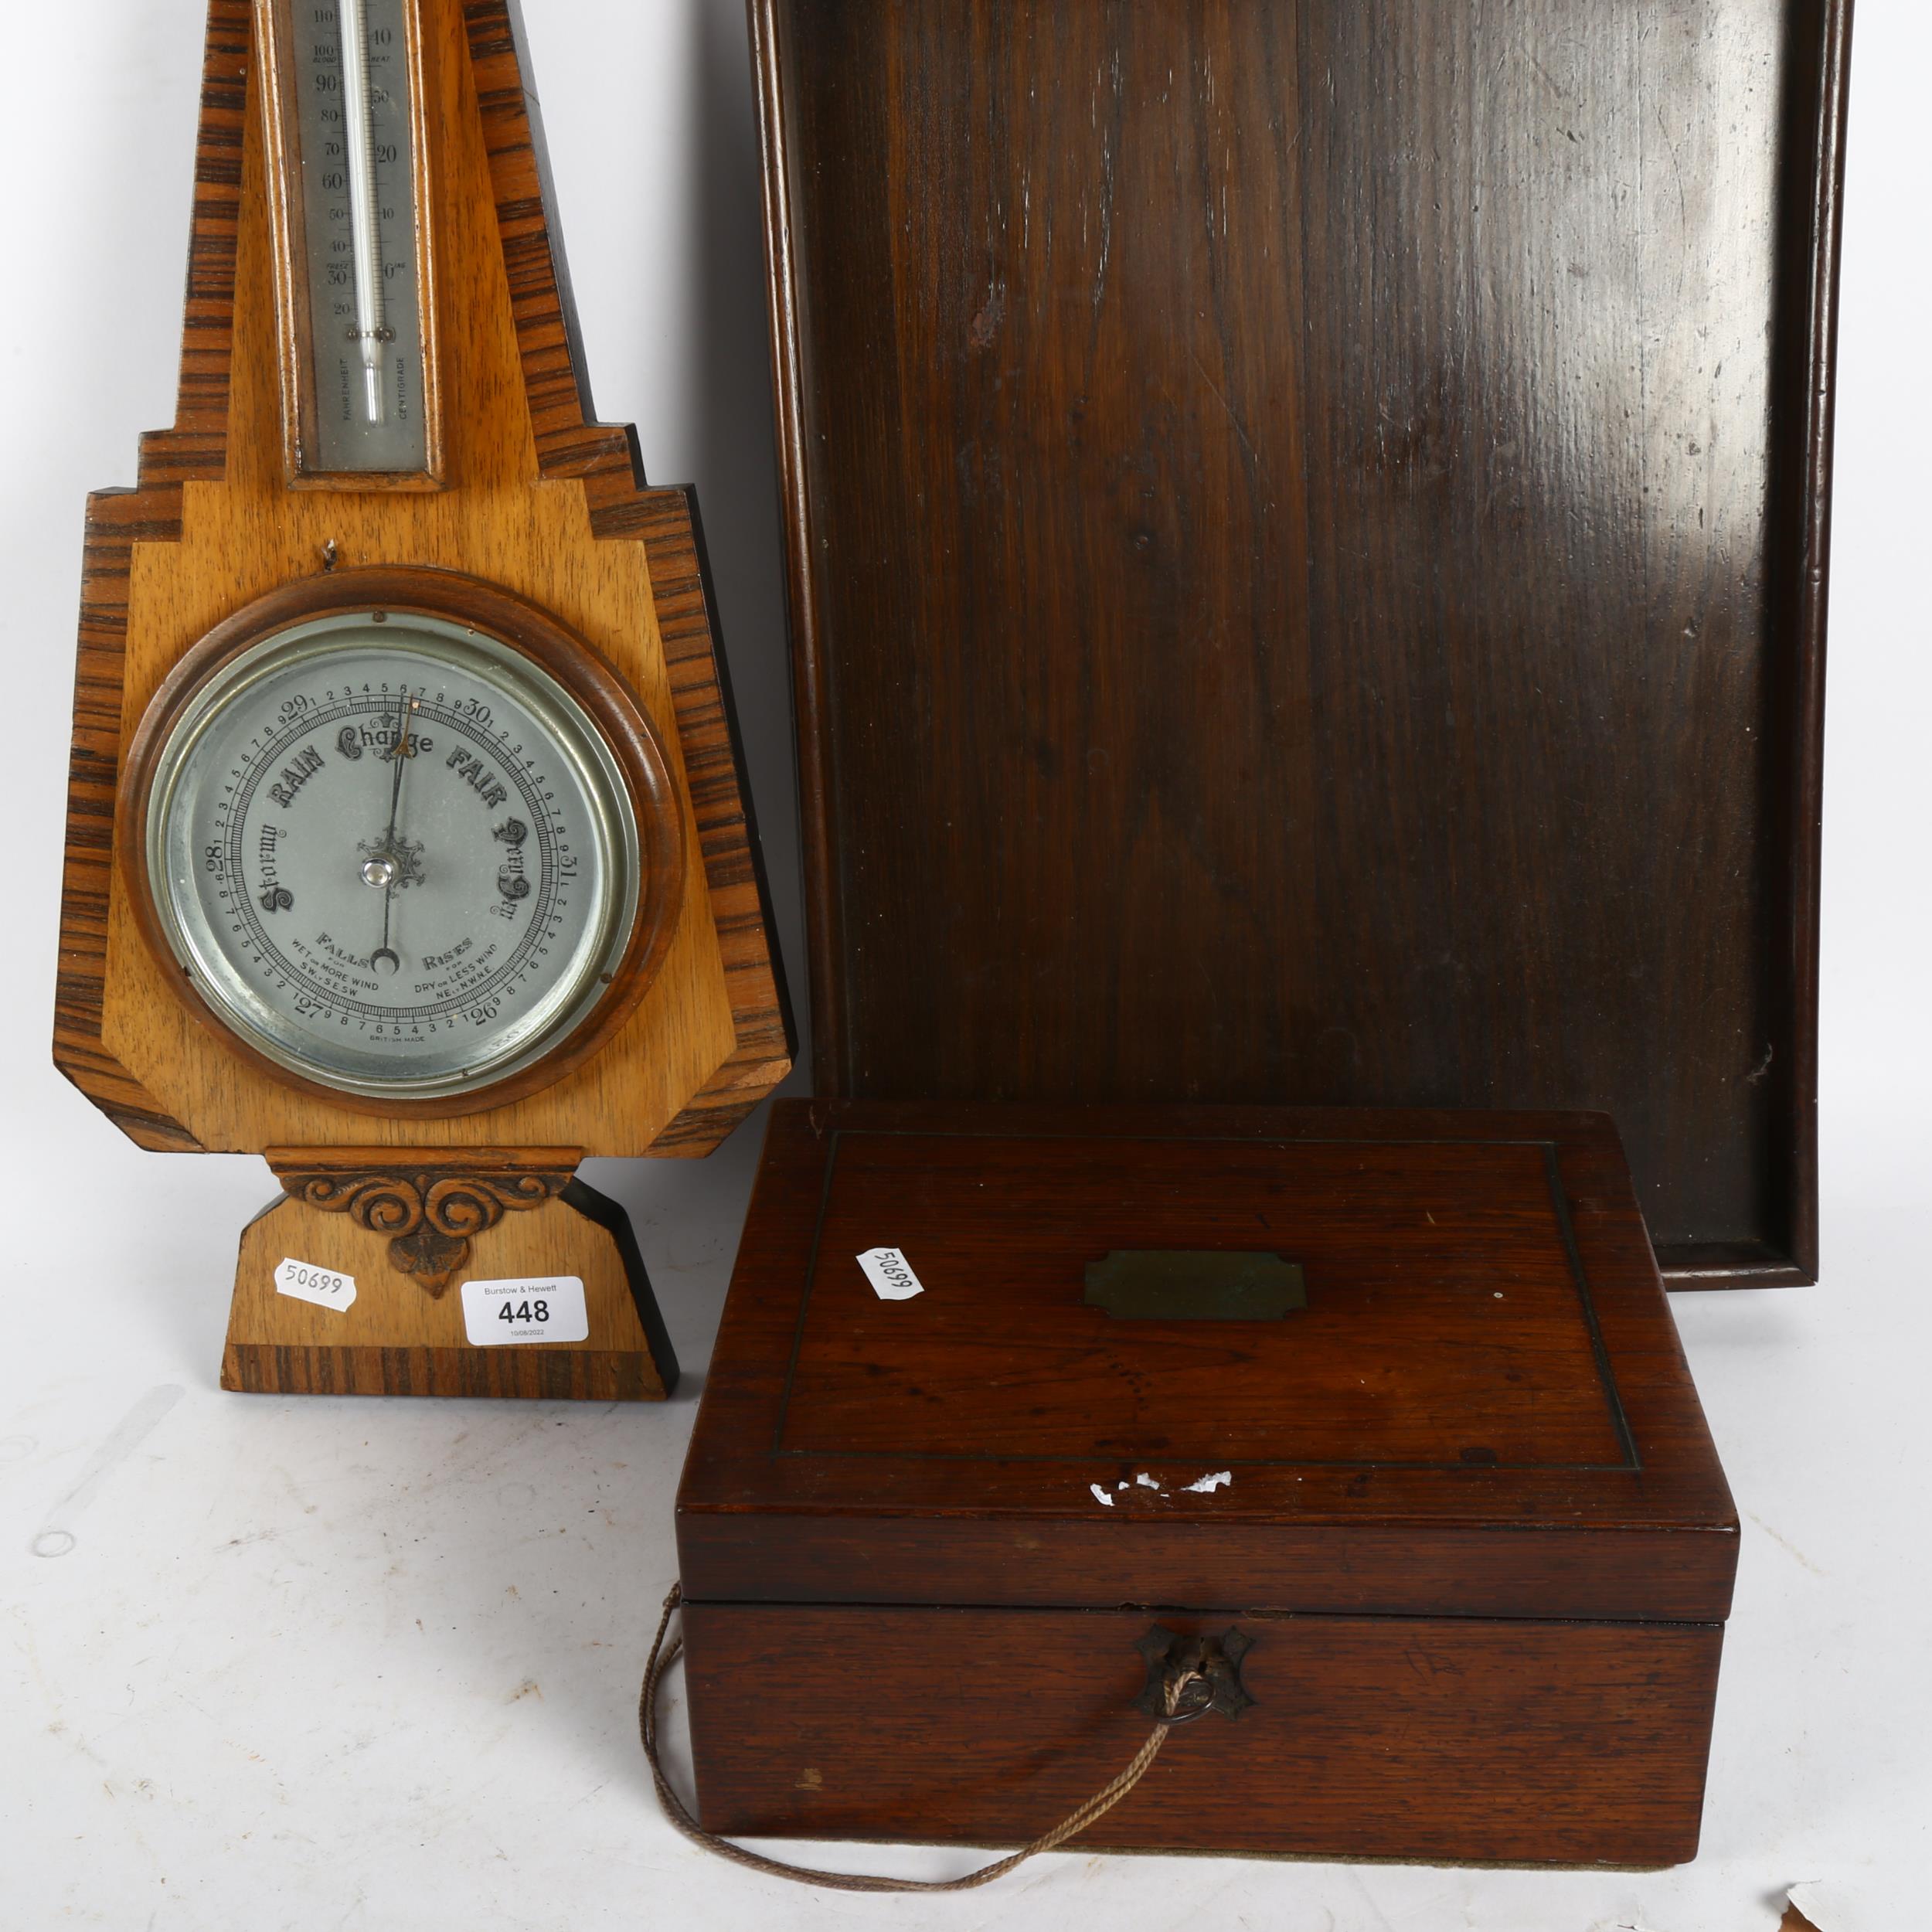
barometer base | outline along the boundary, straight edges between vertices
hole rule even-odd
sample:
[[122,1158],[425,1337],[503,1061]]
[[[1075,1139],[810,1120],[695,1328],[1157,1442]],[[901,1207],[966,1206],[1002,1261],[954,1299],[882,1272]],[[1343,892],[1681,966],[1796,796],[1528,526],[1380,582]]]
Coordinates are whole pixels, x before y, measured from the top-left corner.
[[[243,1230],[220,1383],[231,1391],[287,1394],[425,1395],[611,1400],[662,1400],[676,1385],[678,1364],[624,1209],[573,1176],[573,1150],[464,1150],[460,1157],[365,1149],[277,1149],[269,1157],[285,1190]],[[444,1271],[421,1266],[427,1239],[451,1264]],[[559,1338],[529,1340],[549,1325]]]

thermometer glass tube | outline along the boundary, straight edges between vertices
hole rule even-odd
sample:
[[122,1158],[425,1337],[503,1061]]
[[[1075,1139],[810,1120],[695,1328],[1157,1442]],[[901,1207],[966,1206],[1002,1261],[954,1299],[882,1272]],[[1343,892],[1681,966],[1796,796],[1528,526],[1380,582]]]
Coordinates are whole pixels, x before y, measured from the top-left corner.
[[284,206],[296,229],[287,247],[296,328],[309,380],[298,413],[298,468],[324,475],[422,474],[431,469],[418,184],[413,117],[410,0],[271,0],[285,155],[296,178]]

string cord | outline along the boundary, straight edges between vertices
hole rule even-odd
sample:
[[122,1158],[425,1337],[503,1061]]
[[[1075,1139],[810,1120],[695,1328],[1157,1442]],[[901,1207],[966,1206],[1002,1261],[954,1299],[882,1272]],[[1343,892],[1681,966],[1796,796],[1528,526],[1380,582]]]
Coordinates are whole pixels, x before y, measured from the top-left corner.
[[693,1843],[748,1869],[802,1883],[858,1893],[954,1893],[984,1886],[1040,1853],[1053,1849],[1082,1832],[1128,1794],[1153,1764],[1174,1725],[1182,1695],[1190,1684],[1202,1680],[1198,1669],[1178,1669],[1168,1676],[1163,1692],[1167,1716],[1155,1724],[1148,1738],[1121,1771],[1060,1823],[1020,1849],[960,1878],[946,1880],[920,1880],[830,1872],[788,1863],[750,1852],[702,1828],[669,1782],[661,1763],[656,1709],[658,1687],[682,1648],[682,1637],[665,1642],[670,1623],[682,1604],[681,1585],[675,1584],[666,1597],[647,1663],[639,1702],[639,1733],[661,1806],[673,1827]]

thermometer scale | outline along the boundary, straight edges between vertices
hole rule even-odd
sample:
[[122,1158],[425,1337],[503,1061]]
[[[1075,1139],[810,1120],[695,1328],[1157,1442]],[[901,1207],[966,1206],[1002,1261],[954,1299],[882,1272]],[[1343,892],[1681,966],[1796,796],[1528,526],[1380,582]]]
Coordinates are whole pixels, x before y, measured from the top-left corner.
[[270,161],[281,301],[288,318],[286,463],[291,482],[352,478],[362,488],[379,478],[391,487],[434,487],[440,471],[434,406],[434,346],[428,338],[430,240],[422,162],[429,148],[418,131],[423,101],[415,0],[276,0],[260,8],[267,58]]

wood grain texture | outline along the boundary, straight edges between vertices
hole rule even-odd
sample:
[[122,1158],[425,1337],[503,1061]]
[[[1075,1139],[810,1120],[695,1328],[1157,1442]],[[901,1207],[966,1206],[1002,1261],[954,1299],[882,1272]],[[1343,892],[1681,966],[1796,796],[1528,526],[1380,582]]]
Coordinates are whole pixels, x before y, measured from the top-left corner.
[[457,1272],[468,1273],[475,1240],[495,1226],[506,1213],[534,1211],[560,1196],[572,1179],[580,1156],[578,1149],[479,1148],[399,1158],[395,1149],[365,1147],[331,1149],[270,1148],[264,1155],[289,1199],[306,1207],[346,1215],[359,1229],[383,1236],[389,1267],[434,1298],[442,1295]]
[[1815,1272],[1816,888],[1832,340],[1848,6],[1836,0],[1383,10],[1224,0],[1196,8],[754,0],[805,825],[818,1087],[864,1098],[1587,1107],[1617,1119],[1667,1274],[1700,1284],[1807,1281]]
[[[641,487],[627,431],[587,422],[570,345],[517,58],[503,5],[425,0],[440,143],[434,172],[448,488],[434,495],[291,492],[284,487],[259,104],[251,83],[248,7],[240,0],[211,0],[179,406],[175,429],[145,438],[138,486],[90,502],[55,1057],[63,1070],[144,1145],[250,1149],[280,1143],[573,1143],[594,1154],[705,1153],[785,1072],[790,1047],[685,493]],[[689,845],[701,862],[653,984],[607,1051],[543,1091],[458,1119],[373,1118],[291,1090],[230,1053],[213,1053],[156,981],[162,969],[135,930],[112,864],[111,817],[121,748],[163,676],[185,651],[250,597],[319,571],[328,543],[343,565],[406,564],[474,572],[543,607],[590,645],[659,728],[683,796]]]
[[[1736,1517],[1686,1368],[1614,1130],[1602,1117],[1243,1108],[1065,1108],[853,1102],[780,1103],[770,1127],[678,1502],[680,1572],[691,1601],[1181,1604],[1392,1614],[1722,1619],[1736,1562]],[[1253,1249],[1259,1242],[1304,1265],[1308,1306],[1274,1322],[1117,1321],[1084,1303],[1084,1264],[1116,1247]],[[926,1291],[903,1303],[873,1295],[853,1257],[876,1244],[901,1247]],[[1204,1492],[1188,1487],[1218,1470],[1231,1479]]]
[[[434,1294],[391,1265],[387,1233],[359,1226],[352,1218],[286,1196],[265,1209],[243,1232],[221,1379],[223,1388],[251,1393],[498,1396],[606,1401],[662,1400],[675,1384],[679,1371],[643,1266],[620,1208],[576,1182],[558,1196],[474,1234],[457,1281],[575,1275],[583,1281],[590,1334],[583,1342],[474,1347],[467,1340],[460,1292]],[[288,1257],[353,1276],[357,1297],[345,1311],[321,1307],[276,1291],[274,1272]],[[513,1155],[527,1168],[563,1151],[551,1149]],[[278,1168],[304,1155],[277,1149]],[[389,1151],[345,1150],[338,1160]]]
[[[1242,1667],[1254,1705],[1235,1719],[1206,1716],[1176,1733],[1139,1787],[1072,1847],[1287,1853],[1311,1856],[1664,1866],[1695,1855],[1722,1627],[1273,1617],[1243,1614],[1236,1621],[1255,1641]],[[1027,1841],[1105,1783],[1145,1738],[1146,1719],[1131,1707],[1145,1670],[1132,1645],[1155,1619],[1147,1612],[893,1610],[702,1604],[684,1611],[693,1757],[702,1823],[724,1834],[1002,1843]],[[1175,1631],[1223,1631],[1230,1620],[1159,1612],[1158,1621]]]
[[658,1133],[652,1152],[702,1155],[723,1140],[789,1071],[793,1050],[791,1022],[723,656],[716,647],[697,502],[685,486],[643,487],[633,430],[594,421],[549,189],[514,11],[505,0],[466,0],[464,8],[528,406],[540,470],[546,478],[578,478],[596,536],[639,543],[648,556],[655,624],[684,757],[684,786],[696,825],[735,1032],[733,1051]]

